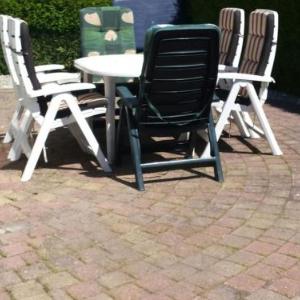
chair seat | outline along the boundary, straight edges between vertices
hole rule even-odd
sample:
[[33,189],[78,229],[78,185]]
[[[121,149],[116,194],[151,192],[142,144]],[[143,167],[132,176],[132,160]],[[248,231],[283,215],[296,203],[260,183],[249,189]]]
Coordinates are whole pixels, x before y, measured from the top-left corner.
[[[76,93],[72,93],[77,97],[78,103],[81,109],[83,109],[86,107],[88,108],[105,106],[107,103],[107,99],[101,94],[97,92],[92,92],[86,93],[74,92]],[[62,110],[67,109],[67,105],[64,103],[62,103],[59,109]]]
[[[107,103],[107,99],[100,93],[96,92],[90,92],[86,93],[86,92],[79,91],[77,92],[73,92],[72,94],[77,97],[78,103],[81,110],[89,109],[99,107],[105,107]],[[71,115],[71,112],[66,103],[67,102],[61,102],[60,106],[56,115],[55,119],[63,118],[67,117]],[[48,106],[52,98],[51,96],[39,100],[39,102],[42,112],[43,110],[43,115],[45,115],[48,108]]]
[[[228,97],[230,91],[228,90],[221,89],[217,89],[215,90],[214,99],[213,97],[214,102],[220,101],[221,100],[225,101]],[[251,105],[251,101],[250,101],[249,97],[245,97],[238,95],[240,96],[237,96],[235,103],[238,104],[245,106],[249,106]]]

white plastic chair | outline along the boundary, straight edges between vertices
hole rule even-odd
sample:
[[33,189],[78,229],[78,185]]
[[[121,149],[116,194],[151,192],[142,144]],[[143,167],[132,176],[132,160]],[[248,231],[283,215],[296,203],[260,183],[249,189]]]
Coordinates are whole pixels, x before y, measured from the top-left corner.
[[[14,65],[12,59],[11,49],[9,47],[8,24],[8,19],[14,19],[10,16],[0,15],[0,40],[2,48],[3,55],[9,72],[11,76],[14,88],[15,89],[17,98],[16,107],[4,138],[3,141],[4,143],[8,143],[12,142],[17,134],[19,128],[18,124],[22,113],[22,107],[20,104],[21,97],[20,92],[18,89],[19,83],[16,73]],[[48,72],[61,70],[64,69],[64,65],[54,64],[44,65],[36,66],[35,70],[40,83],[45,84],[51,82],[65,83],[70,82],[80,82],[80,73],[59,72],[52,73],[48,73]],[[20,147],[15,151],[10,151],[8,158],[12,161],[19,159],[21,154]],[[29,119],[28,122],[32,122]],[[32,128],[29,125],[28,128]],[[28,132],[25,133],[28,135]]]
[[[77,124],[82,133],[82,138],[81,143],[86,143],[105,172],[111,172],[111,168],[87,122],[85,118],[105,113],[106,108],[99,106],[99,99],[84,99],[83,108],[74,93],[79,91],[88,90],[95,88],[94,84],[82,83],[74,83],[64,84],[52,83],[41,85],[36,75],[31,54],[31,44],[28,26],[24,21],[16,19],[9,19],[8,23],[9,43],[16,72],[19,82],[18,88],[21,95],[21,105],[24,111],[24,115],[20,122],[20,129],[16,137],[16,141],[21,140],[22,151],[28,158],[21,180],[26,181],[30,179],[32,175],[46,140],[50,131],[57,128]],[[24,133],[27,129],[29,118],[32,118],[40,127],[39,131],[32,149],[25,140]],[[62,112],[66,113],[66,107],[71,113],[60,115]]]
[[[258,137],[262,136],[266,138],[274,155],[281,155],[282,152],[277,142],[263,109],[263,105],[267,98],[268,89],[269,83],[274,81],[271,75],[276,52],[278,33],[278,13],[271,10],[258,9],[250,13],[249,23],[249,27],[246,46],[244,50],[242,61],[238,73],[220,72],[217,79],[228,79],[233,81],[232,86],[227,98],[213,104],[216,109],[221,113],[216,125],[216,134],[218,140],[229,118],[232,116],[242,135],[246,137]],[[255,125],[249,114],[251,111],[255,114],[260,124],[260,128]],[[208,144],[202,156],[209,156],[209,144]]]

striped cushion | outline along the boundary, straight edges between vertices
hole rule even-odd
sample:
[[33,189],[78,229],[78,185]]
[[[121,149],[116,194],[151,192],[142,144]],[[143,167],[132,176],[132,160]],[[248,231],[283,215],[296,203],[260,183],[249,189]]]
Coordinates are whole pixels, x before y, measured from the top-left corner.
[[[71,93],[75,96],[76,96],[80,109],[82,110],[99,107],[105,107],[107,103],[107,98],[106,98],[101,94],[97,92],[76,91]],[[67,117],[71,115],[71,112],[66,102],[61,102],[57,114],[55,118],[62,118]],[[48,96],[43,98],[40,102],[41,115],[45,116],[52,98],[52,96]]]
[[220,11],[219,20],[219,26],[221,30],[221,34],[219,54],[220,54],[219,59],[219,63],[222,64],[231,66],[233,62],[234,56],[235,56],[238,44],[238,39],[241,33],[241,21],[243,10],[236,8],[224,8]]
[[[278,28],[274,27],[275,21],[275,12],[270,10],[258,9],[250,13],[248,34],[246,46],[240,67],[239,72],[243,73],[259,75],[264,75],[267,64],[270,56],[271,48],[274,43],[274,36],[277,36],[277,32]],[[247,96],[247,92],[243,89],[240,94],[245,97]]]
[[[270,51],[270,49],[266,49],[265,45],[270,39],[272,42],[272,38],[274,34],[274,20],[274,16],[273,11],[267,10],[254,10],[250,15],[249,24],[249,28],[246,46],[242,61],[239,72],[251,74],[263,75],[264,70],[260,70],[260,74],[257,73],[259,67],[262,62],[261,59],[263,55],[263,51]],[[271,32],[272,36],[269,36]]]
[[[106,105],[107,101],[105,97],[101,94],[96,92],[82,93],[79,94],[79,92],[77,93],[72,93],[76,96],[77,96],[78,103],[81,108],[81,109],[95,107],[100,106],[98,107],[104,106]],[[59,110],[63,110],[68,108],[67,104],[64,102],[62,102],[59,108]]]

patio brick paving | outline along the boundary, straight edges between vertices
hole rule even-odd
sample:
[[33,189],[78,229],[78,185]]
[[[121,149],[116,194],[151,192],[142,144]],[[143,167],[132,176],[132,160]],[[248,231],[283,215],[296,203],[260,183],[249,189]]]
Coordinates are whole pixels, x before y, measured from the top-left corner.
[[[146,173],[146,192],[138,192],[132,185],[134,179],[126,159],[125,167],[118,168],[115,177],[108,177],[97,167],[93,158],[83,154],[72,137],[63,130],[51,136],[47,145],[49,161],[47,165],[41,161],[30,182],[21,184],[20,175],[25,163],[25,158],[10,164],[6,159],[9,145],[0,144],[0,299],[91,299],[144,299],[166,300],[235,299],[300,299],[300,121],[299,106],[290,104],[282,108],[266,104],[265,109],[284,154],[283,156],[272,156],[265,140],[241,140],[234,126],[231,131],[232,137],[225,135],[220,144],[225,181],[222,185],[211,178],[212,169],[175,170]],[[0,97],[3,108],[0,112],[1,130],[3,134],[13,108],[10,103],[13,96],[8,90],[1,91]]]

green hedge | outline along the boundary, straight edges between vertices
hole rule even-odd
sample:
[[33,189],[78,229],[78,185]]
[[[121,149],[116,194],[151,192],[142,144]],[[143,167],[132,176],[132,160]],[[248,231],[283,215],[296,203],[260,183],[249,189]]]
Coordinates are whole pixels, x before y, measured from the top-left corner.
[[[73,60],[79,56],[79,9],[88,6],[102,6],[111,5],[111,0],[0,0],[0,13],[20,17],[28,22],[33,40],[33,45],[36,64],[53,63],[61,63],[71,69],[73,65]],[[290,0],[286,1],[280,0],[212,0],[208,1],[204,0],[186,0],[182,2],[186,5],[184,9],[187,16],[187,22],[200,23],[204,23],[209,22],[217,24],[219,12],[222,7],[227,7],[231,6],[245,8],[248,17],[250,12],[256,8],[266,8],[273,9],[279,12],[279,34],[278,49],[273,74],[276,80],[276,88],[293,94],[300,95],[300,86],[298,83],[299,79],[300,61],[298,57],[300,46],[300,27],[298,24],[298,16],[300,8],[300,0]],[[0,52],[0,73],[5,74],[8,72]]]
[[[79,9],[90,6],[106,6],[111,5],[111,0],[27,0],[23,1],[17,0],[0,0],[0,14],[5,14],[21,18],[28,22],[31,33],[35,60],[36,64],[59,63],[66,65],[68,69],[72,69],[74,59],[79,57],[79,38],[80,34],[79,19]],[[0,49],[0,74],[7,74],[7,69]]]
[[220,9],[224,7],[239,7],[245,9],[246,13],[246,20],[247,20],[250,12],[257,8],[264,8],[276,10],[279,14],[279,32],[277,52],[274,68],[273,75],[276,80],[275,88],[290,93],[297,95],[300,95],[300,87],[299,83],[300,71],[300,62],[299,58],[300,40],[299,38],[300,34],[299,18],[300,4],[300,0],[290,0],[286,1],[282,0],[230,0],[213,0],[207,1],[205,0],[189,1],[185,1],[185,8],[188,19],[195,23],[200,23],[211,22],[217,24]]

